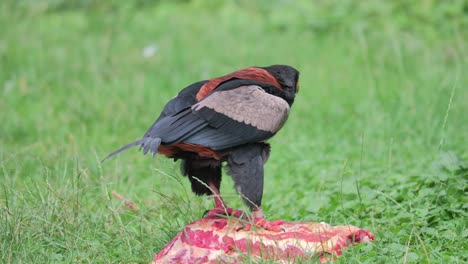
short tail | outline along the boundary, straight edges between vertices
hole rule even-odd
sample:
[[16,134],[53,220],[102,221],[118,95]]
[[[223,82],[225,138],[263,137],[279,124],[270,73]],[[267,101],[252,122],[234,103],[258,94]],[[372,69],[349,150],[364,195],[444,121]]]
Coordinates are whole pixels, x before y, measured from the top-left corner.
[[153,157],[155,156],[159,147],[161,143],[161,139],[159,138],[145,137],[141,139],[128,144],[114,151],[105,157],[101,162],[103,162],[108,159],[118,154],[119,153],[128,149],[135,146],[140,145],[140,149],[139,150],[143,149],[143,153],[146,155],[150,150]]

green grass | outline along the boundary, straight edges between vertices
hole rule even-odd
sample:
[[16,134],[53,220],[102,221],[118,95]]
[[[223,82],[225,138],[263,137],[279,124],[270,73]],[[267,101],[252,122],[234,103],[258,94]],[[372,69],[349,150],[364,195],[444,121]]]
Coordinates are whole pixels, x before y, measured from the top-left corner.
[[[189,182],[181,176],[177,163],[159,156],[152,160],[133,149],[101,165],[100,159],[115,148],[140,137],[158,115],[164,104],[182,88],[195,81],[224,74],[249,65],[291,64],[301,71],[301,88],[289,119],[283,130],[272,141],[272,154],[266,166],[266,179],[263,205],[270,219],[322,221],[335,225],[350,224],[369,229],[376,235],[376,242],[348,249],[337,263],[467,263],[467,220],[468,60],[466,4],[461,1],[439,6],[429,1],[415,1],[424,7],[377,1],[361,6],[352,1],[308,4],[306,0],[294,3],[261,1],[257,2],[241,1],[231,4],[205,0],[186,3],[164,1],[157,5],[138,0],[139,5],[114,6],[91,1],[75,2],[92,4],[66,5],[64,1],[4,1],[0,8],[0,263],[117,263],[146,263],[186,224],[198,218],[212,206],[210,199],[194,196],[190,191]],[[243,206],[228,177],[223,177],[222,191],[231,206]],[[141,210],[131,211],[110,193],[114,190],[137,204]],[[143,47],[155,43],[160,49],[149,59],[142,56]]]

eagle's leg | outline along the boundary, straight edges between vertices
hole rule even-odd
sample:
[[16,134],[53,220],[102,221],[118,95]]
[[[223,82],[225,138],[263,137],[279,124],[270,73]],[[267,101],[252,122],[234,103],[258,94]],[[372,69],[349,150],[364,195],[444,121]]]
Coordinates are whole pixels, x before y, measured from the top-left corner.
[[221,196],[218,188],[211,182],[208,185],[213,193],[214,197],[215,208],[212,209],[206,212],[207,217],[213,217],[221,215],[229,216],[233,216],[237,218],[241,218],[246,215],[244,211],[235,209],[228,207],[227,206]]
[[245,228],[248,230],[252,228],[252,225],[272,231],[282,231],[279,226],[283,224],[283,220],[273,221],[267,221],[264,216],[261,206],[263,191],[263,184],[264,172],[263,167],[269,156],[270,146],[264,143],[254,143],[235,148],[229,151],[228,163],[229,169],[229,173],[232,177],[235,183],[235,187],[237,191],[242,197],[244,202],[252,211],[250,221]]
[[227,207],[220,194],[221,175],[222,171],[221,166],[221,161],[213,159],[206,159],[195,157],[197,158],[183,159],[182,162],[182,173],[189,178],[193,192],[198,195],[213,195],[214,197],[215,208],[207,211],[203,214],[210,217],[219,216],[217,215],[233,216],[240,218],[244,215],[246,215],[244,211],[234,209]]

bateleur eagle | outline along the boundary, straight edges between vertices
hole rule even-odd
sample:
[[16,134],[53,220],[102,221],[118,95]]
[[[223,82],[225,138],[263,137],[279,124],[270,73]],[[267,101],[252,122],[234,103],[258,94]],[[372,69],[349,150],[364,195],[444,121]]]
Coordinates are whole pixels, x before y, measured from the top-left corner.
[[239,70],[224,76],[198,82],[187,87],[167,103],[159,117],[140,140],[135,141],[109,154],[105,160],[133,146],[139,145],[145,155],[149,152],[153,155],[160,153],[170,158],[182,160],[182,173],[190,179],[192,191],[199,195],[215,195],[215,208],[208,212],[209,217],[219,214],[241,217],[242,211],[226,207],[219,193],[222,173],[222,163],[227,162],[228,172],[235,182],[235,188],[252,211],[251,217],[256,225],[271,230],[279,230],[280,221],[268,222],[264,218],[261,206],[263,190],[264,164],[269,156],[270,146],[265,142],[280,130],[286,121],[298,89],[299,72],[291,66],[283,65],[274,65],[266,67],[251,67]]

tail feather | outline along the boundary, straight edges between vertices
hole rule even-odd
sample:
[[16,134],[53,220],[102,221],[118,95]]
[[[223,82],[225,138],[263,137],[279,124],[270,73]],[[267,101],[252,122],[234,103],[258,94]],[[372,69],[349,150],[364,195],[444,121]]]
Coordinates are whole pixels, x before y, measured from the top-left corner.
[[130,143],[114,151],[105,157],[101,162],[103,162],[119,153],[128,149],[135,146],[140,145],[140,146],[139,150],[143,149],[143,153],[146,155],[150,150],[151,152],[153,157],[155,156],[159,147],[161,143],[161,139],[159,138],[145,137],[141,139]]

